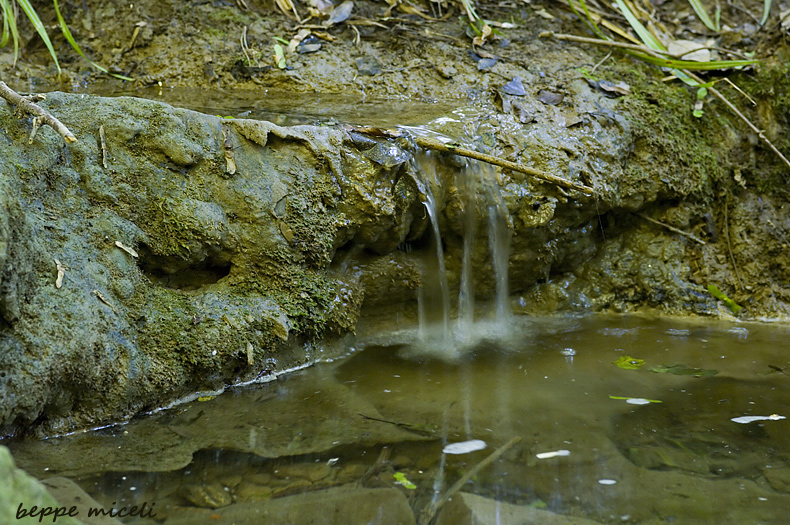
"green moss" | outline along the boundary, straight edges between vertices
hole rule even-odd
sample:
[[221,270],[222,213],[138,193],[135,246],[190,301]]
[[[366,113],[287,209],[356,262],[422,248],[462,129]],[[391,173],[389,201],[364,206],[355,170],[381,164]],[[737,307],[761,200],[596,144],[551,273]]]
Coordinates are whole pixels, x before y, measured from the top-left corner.
[[680,83],[667,84],[642,72],[628,71],[625,79],[631,87],[632,94],[621,99],[620,107],[628,113],[635,144],[634,161],[630,160],[626,170],[627,177],[639,181],[649,179],[656,180],[656,176],[648,175],[658,170],[663,187],[660,191],[681,196],[697,193],[710,193],[711,183],[721,177],[720,156],[726,149],[720,149],[722,136],[728,133],[720,128],[728,123],[716,117],[714,111],[708,111],[702,119],[694,118],[692,114],[695,94]]

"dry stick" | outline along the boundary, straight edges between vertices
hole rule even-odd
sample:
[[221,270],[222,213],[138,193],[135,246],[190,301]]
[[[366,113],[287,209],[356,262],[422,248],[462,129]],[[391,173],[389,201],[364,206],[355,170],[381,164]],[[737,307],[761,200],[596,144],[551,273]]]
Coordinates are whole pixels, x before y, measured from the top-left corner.
[[679,234],[695,241],[705,246],[706,242],[694,235],[684,231],[665,223],[649,217],[643,214],[639,213],[634,213],[639,217],[647,221],[661,226],[675,233]]
[[[7,86],[4,82],[0,81],[0,96],[16,106],[18,114],[29,114],[34,116],[34,131],[37,130],[41,123],[47,124],[57,131],[64,139],[68,143],[72,143],[77,141],[77,139],[66,126],[48,112],[33,102],[28,98],[17,93]],[[32,135],[30,141],[32,143]]]
[[[658,58],[668,58],[662,55],[674,56],[667,53],[654,50],[644,46],[590,38],[578,37],[573,35],[559,34],[555,34],[549,31],[540,33],[539,37],[551,37],[560,40],[566,40],[608,47],[615,47],[642,52]],[[708,91],[723,102],[733,113],[746,123],[771,150],[790,168],[790,162],[773,144],[764,134],[763,131],[758,128],[717,90],[713,87],[709,87]],[[703,80],[689,70],[682,70],[682,72],[700,84],[706,84]]]
[[509,161],[496,157],[442,142],[434,139],[415,137],[415,143],[421,147],[428,149],[459,155],[477,160],[529,175],[546,182],[570,189],[576,190],[588,195],[594,195],[594,189],[587,186],[581,185],[561,178],[539,170],[531,168]]
[[423,510],[418,521],[419,525],[428,525],[433,518],[442,506],[454,496],[469,480],[480,472],[484,468],[495,461],[510,448],[521,440],[521,436],[515,436],[509,441],[472,468],[463,476],[435,502]]

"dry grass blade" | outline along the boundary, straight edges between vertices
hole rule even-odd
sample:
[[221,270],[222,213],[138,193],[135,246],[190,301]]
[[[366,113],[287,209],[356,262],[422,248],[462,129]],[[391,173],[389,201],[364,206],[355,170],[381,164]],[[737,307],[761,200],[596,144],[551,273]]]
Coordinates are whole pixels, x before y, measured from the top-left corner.
[[760,23],[761,25],[765,25],[769,17],[772,3],[772,0],[764,0],[764,5],[763,14]]

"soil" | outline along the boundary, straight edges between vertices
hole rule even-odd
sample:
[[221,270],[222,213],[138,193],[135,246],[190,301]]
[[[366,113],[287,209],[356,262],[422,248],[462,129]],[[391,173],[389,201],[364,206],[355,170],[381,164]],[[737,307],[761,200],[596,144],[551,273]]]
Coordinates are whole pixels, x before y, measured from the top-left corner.
[[[706,99],[703,118],[691,117],[696,91],[663,79],[664,73],[617,52],[539,37],[541,32],[582,33],[582,24],[560,4],[480,4],[482,16],[517,25],[475,49],[457,10],[429,13],[437,22],[376,2],[355,1],[350,19],[329,26],[312,19],[309,52],[284,53],[285,68],[275,63],[275,37],[290,40],[300,24],[267,3],[146,1],[118,5],[90,1],[63,5],[65,19],[87,55],[113,73],[135,78],[130,83],[99,74],[59,37],[53,39],[64,71],[60,78],[45,49],[26,27],[22,58],[14,68],[11,50],[0,52],[0,77],[20,91],[62,91],[139,95],[194,109],[217,108],[224,116],[248,116],[250,112],[343,103],[357,112],[321,116],[360,125],[432,124],[432,131],[485,148],[505,159],[563,176],[596,189],[591,200],[507,171],[494,175],[512,232],[509,274],[514,306],[523,313],[646,312],[735,318],[735,313],[707,290],[714,284],[742,307],[739,319],[787,320],[790,310],[790,264],[787,167],[719,101]],[[57,433],[127,417],[197,390],[271,374],[316,360],[311,345],[350,332],[374,311],[385,319],[415,302],[421,274],[405,251],[432,253],[419,178],[407,164],[376,156],[337,126],[286,128],[194,113],[151,102],[52,93],[45,105],[81,133],[78,145],[68,151],[49,129],[42,130],[38,149],[24,150],[30,122],[13,120],[8,104],[1,106],[4,151],[0,227],[0,337],[9,365],[3,388],[21,396],[1,407],[0,426],[9,434],[37,427],[41,433]],[[780,27],[760,31],[742,12],[728,9],[718,44],[756,52],[761,66],[728,75],[756,104],[750,107],[732,87],[720,87],[784,153],[790,151],[787,127],[790,114],[790,54]],[[464,159],[445,154],[436,165],[435,194],[450,286],[457,289],[463,278],[466,210],[485,205],[464,198],[458,174]],[[479,227],[471,256],[478,299],[492,298],[496,288],[485,228]],[[85,282],[57,296],[51,291],[53,246],[72,256]],[[668,1],[659,8],[679,18],[667,28],[685,39],[705,31],[678,3]],[[59,343],[75,336],[49,308],[56,303],[80,326],[91,345]],[[140,254],[139,263],[107,249],[106,240],[120,236]],[[100,124],[108,127],[115,165],[101,169]],[[240,175],[218,174],[226,162],[222,136],[236,148]],[[626,93],[606,92],[600,81],[626,84]],[[56,16],[42,6],[40,14],[50,28]],[[696,240],[647,219],[678,228]]]

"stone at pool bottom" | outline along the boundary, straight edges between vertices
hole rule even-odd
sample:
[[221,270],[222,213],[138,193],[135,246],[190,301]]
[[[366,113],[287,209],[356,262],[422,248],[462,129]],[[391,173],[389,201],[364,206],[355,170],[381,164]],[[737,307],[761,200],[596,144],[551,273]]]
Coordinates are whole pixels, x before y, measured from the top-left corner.
[[450,525],[467,524],[484,525],[507,524],[528,524],[532,523],[544,525],[593,525],[599,522],[583,518],[556,514],[546,510],[527,506],[515,505],[498,501],[474,494],[461,492],[457,494],[442,507],[436,521],[436,525]]
[[379,489],[355,488],[346,486],[322,490],[260,502],[247,502],[232,505],[218,509],[202,509],[182,507],[173,510],[164,525],[191,525],[197,523],[233,523],[237,525],[289,525],[303,523],[326,525],[358,525],[369,524],[392,525],[415,525],[415,518],[409,506],[406,496],[397,488]]

